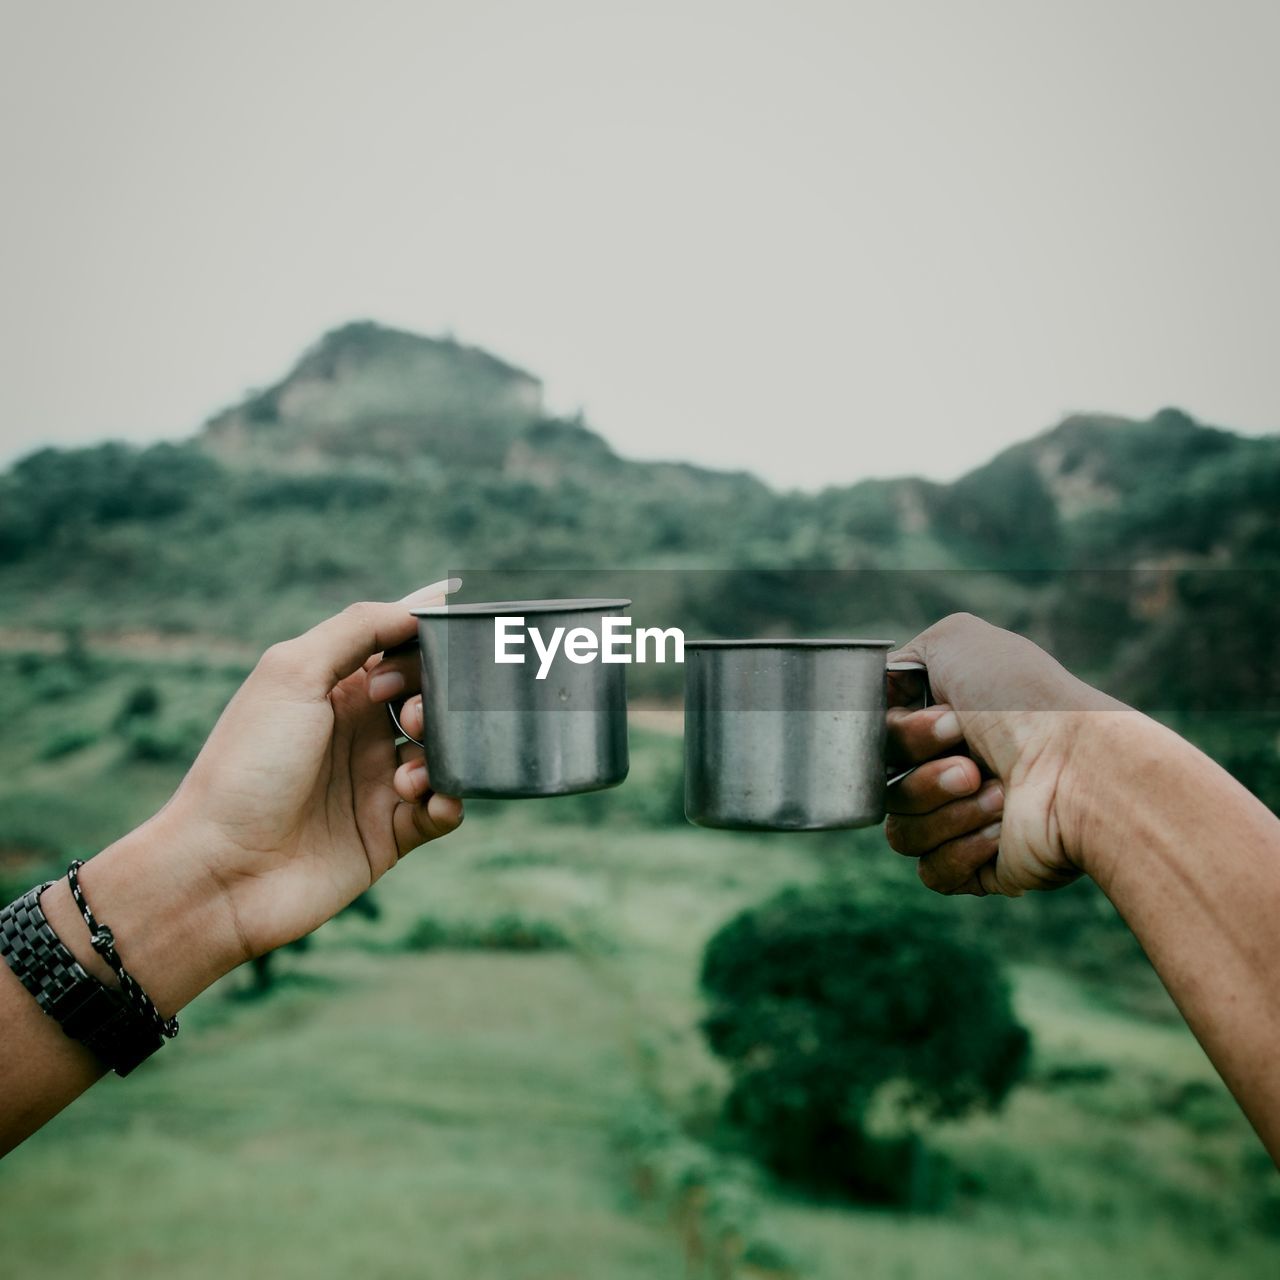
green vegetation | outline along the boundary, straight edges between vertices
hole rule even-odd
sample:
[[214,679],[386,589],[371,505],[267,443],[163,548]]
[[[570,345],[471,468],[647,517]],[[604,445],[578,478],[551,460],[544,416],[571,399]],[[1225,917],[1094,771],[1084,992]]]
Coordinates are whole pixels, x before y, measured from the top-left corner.
[[929,1207],[945,1193],[918,1133],[924,1123],[999,1107],[1026,1069],[1029,1035],[1012,1013],[1007,985],[992,952],[954,939],[945,925],[902,907],[872,910],[846,884],[786,890],[734,918],[713,937],[702,959],[701,984],[712,1005],[703,1025],[710,1048],[729,1064],[734,1082],[726,1100],[726,1115],[770,1168],[801,1186],[837,1188],[859,1199]]
[[[933,1278],[1158,1275],[1260,1280],[1280,1266],[1280,1182],[1196,1044],[1152,985],[1139,955],[1115,964],[1104,987],[1081,962],[1110,925],[1101,915],[1076,938],[1031,948],[1034,925],[1008,925],[1036,901],[931,900],[875,831],[814,840],[743,836],[625,821],[575,826],[546,818],[539,802],[474,807],[458,834],[407,859],[376,893],[380,919],[345,916],[317,933],[309,950],[276,955],[277,985],[252,1002],[234,998],[255,986],[251,973],[235,973],[188,1010],[179,1039],[126,1082],[108,1080],[0,1166],[0,1247],[55,1275],[192,1277],[415,1274],[438,1279],[606,1275],[661,1280],[730,1257],[740,1278],[775,1249],[782,1273],[812,1280],[843,1280],[855,1265],[870,1273]],[[724,1147],[719,1117],[732,1082],[703,1042],[697,975],[705,944],[731,917],[789,886],[819,886],[852,880],[868,902],[897,903],[933,922],[935,910],[997,945],[1012,971],[1015,1014],[1034,1037],[1030,1073],[999,1114],[966,1117],[927,1133],[929,1148],[955,1173],[946,1207],[913,1216],[797,1196]],[[586,921],[611,945],[523,952],[401,946],[420,919],[484,923],[505,916],[553,923],[567,933]],[[148,795],[117,797],[116,764],[77,765],[79,804],[113,814],[102,840],[149,811]],[[637,734],[637,766],[649,768],[671,743]],[[155,773],[151,797],[177,782],[178,765],[127,766]],[[102,709],[110,718],[139,674],[121,672]],[[78,826],[50,807],[45,830],[61,841]],[[5,777],[7,790],[76,758]],[[1081,885],[1043,901],[1071,911]],[[39,721],[28,712],[10,726],[22,736]],[[24,887],[38,871],[23,860]]]
[[[407,859],[364,905],[253,970],[232,974],[183,1015],[183,1035],[125,1083],[109,1079],[0,1166],[0,1248],[35,1274],[170,1278],[418,1275],[433,1280],[626,1280],[1079,1277],[1257,1280],[1280,1267],[1280,1180],[1124,927],[1091,884],[1016,901],[931,898],[875,831],[792,838],[695,831],[680,816],[681,749],[661,700],[679,691],[679,670],[633,669],[654,729],[633,728],[632,777],[618,790],[543,802],[472,804],[458,834]],[[1145,423],[1076,417],[949,487],[916,480],[869,482],[816,495],[775,494],[751,477],[621,459],[583,423],[546,417],[532,379],[485,354],[364,324],[329,334],[285,379],[214,419],[191,444],[39,452],[0,476],[0,886],[6,899],[101,846],[160,807],[261,647],[357,597],[392,597],[460,567],[470,598],[569,593],[631,594],[639,618],[706,633],[867,631],[902,637],[956,607],[1033,634],[1079,670],[1175,721],[1275,807],[1280,696],[1274,652],[1280,441],[1240,439],[1165,410]],[[914,1125],[930,1155],[916,1213],[864,1205],[781,1181],[722,1119],[743,1078],[741,1053],[713,1054],[700,1026],[769,1034],[782,1059],[795,1047],[768,987],[726,981],[715,966],[697,983],[707,942],[756,960],[728,920],[764,920],[769,901],[799,903],[787,945],[810,966],[844,937],[849,968],[825,995],[840,1039],[863,1047],[830,1065],[859,1094],[852,1120],[881,1137],[890,1080],[915,1082]],[[916,1024],[896,1002],[934,998],[962,971],[945,1042],[905,1056],[892,1028]],[[964,1104],[1001,1096],[1016,1058],[1017,1025],[1031,1033],[1025,1077],[996,1113]],[[960,1055],[974,1092],[953,1098],[929,1062]],[[981,1027],[1008,1032],[1007,1076],[991,1077]],[[863,999],[855,984],[874,970],[876,1000]]]
[[404,944],[408,950],[425,951],[436,949],[530,952],[573,949],[574,942],[567,932],[554,922],[523,917],[515,914],[502,914],[490,920],[480,922],[466,921],[443,921],[430,916],[422,917],[407,933]]

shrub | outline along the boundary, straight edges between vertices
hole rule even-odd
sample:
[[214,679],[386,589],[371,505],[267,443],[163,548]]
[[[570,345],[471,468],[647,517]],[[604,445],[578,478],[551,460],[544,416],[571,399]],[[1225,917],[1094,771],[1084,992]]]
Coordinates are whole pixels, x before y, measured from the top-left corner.
[[85,683],[84,674],[62,659],[45,662],[32,674],[29,685],[32,697],[38,701],[60,701],[80,692]]
[[444,921],[431,917],[423,917],[411,928],[403,944],[409,950],[454,949],[512,951],[526,952],[572,949],[574,944],[569,935],[554,922],[523,917],[507,912],[486,922]]
[[158,689],[151,683],[140,683],[132,688],[124,699],[117,717],[117,722],[123,724],[130,720],[155,717],[161,709],[162,697]]
[[52,734],[42,746],[39,752],[39,758],[44,761],[56,760],[79,751],[93,744],[97,739],[97,734],[89,729],[81,728],[72,728]]
[[1012,1013],[1007,985],[992,958],[974,944],[961,942],[936,918],[880,906],[869,914],[842,885],[786,891],[733,919],[713,937],[704,954],[701,982],[712,1005],[703,1025],[711,1049],[729,1065],[733,1081],[725,1111],[759,1158],[784,1177],[838,1187],[865,1198],[918,1204],[938,1194],[914,1128],[920,1121],[947,1119],[998,1106],[1025,1071],[1030,1037]]
[[75,450],[42,449],[18,461],[0,483],[0,552],[15,559],[44,547],[69,531],[88,539],[88,531],[124,521],[157,521],[181,512],[222,475],[217,463],[193,445],[158,444],[142,450],[114,442]]

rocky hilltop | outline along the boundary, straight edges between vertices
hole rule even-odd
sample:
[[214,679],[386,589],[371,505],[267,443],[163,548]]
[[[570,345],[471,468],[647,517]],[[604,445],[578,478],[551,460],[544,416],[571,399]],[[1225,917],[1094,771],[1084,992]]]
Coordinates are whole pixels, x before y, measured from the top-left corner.
[[424,455],[458,457],[474,462],[495,462],[523,429],[542,417],[542,384],[538,379],[482,350],[445,339],[429,338],[362,320],[331,331],[308,349],[280,381],[212,417],[199,436],[204,448],[230,463],[307,470],[338,461],[395,462]]

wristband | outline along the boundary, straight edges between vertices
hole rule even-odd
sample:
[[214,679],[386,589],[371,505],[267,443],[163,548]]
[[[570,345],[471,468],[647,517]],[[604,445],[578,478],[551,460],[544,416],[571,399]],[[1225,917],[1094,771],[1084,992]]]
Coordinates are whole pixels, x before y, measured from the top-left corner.
[[164,1020],[146,992],[127,970],[115,949],[113,931],[104,923],[100,923],[91,910],[79,881],[79,870],[84,864],[82,860],[73,860],[68,868],[67,878],[72,897],[90,933],[90,942],[94,950],[113,970],[127,999],[142,1020],[153,1025],[161,1036],[168,1038],[175,1037],[179,1029],[176,1017]]
[[52,881],[37,886],[0,911],[0,955],[47,1015],[57,1021],[65,1034],[85,1045],[103,1064],[123,1077],[163,1045],[164,1037],[154,1023],[142,1018],[124,993],[105,986],[82,967],[48,923],[39,904],[40,896]]

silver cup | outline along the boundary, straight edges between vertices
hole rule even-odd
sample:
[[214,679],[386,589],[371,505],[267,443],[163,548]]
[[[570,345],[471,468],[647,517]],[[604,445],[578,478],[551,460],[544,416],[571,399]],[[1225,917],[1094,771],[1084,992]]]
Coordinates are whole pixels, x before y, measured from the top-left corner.
[[423,742],[432,789],[461,797],[519,798],[570,794],[613,787],[624,780],[629,770],[625,664],[570,660],[561,643],[544,678],[538,679],[539,656],[526,636],[523,663],[498,663],[495,652],[495,623],[499,617],[522,617],[548,639],[555,627],[563,627],[565,636],[583,627],[600,642],[603,617],[622,615],[631,602],[624,599],[571,599],[426,606],[413,611],[418,619],[425,729]]
[[685,812],[691,822],[705,827],[778,831],[808,831],[873,826],[885,819],[886,749],[887,670],[923,670],[921,663],[886,663],[891,642],[878,640],[754,640],[690,642],[685,647]]

